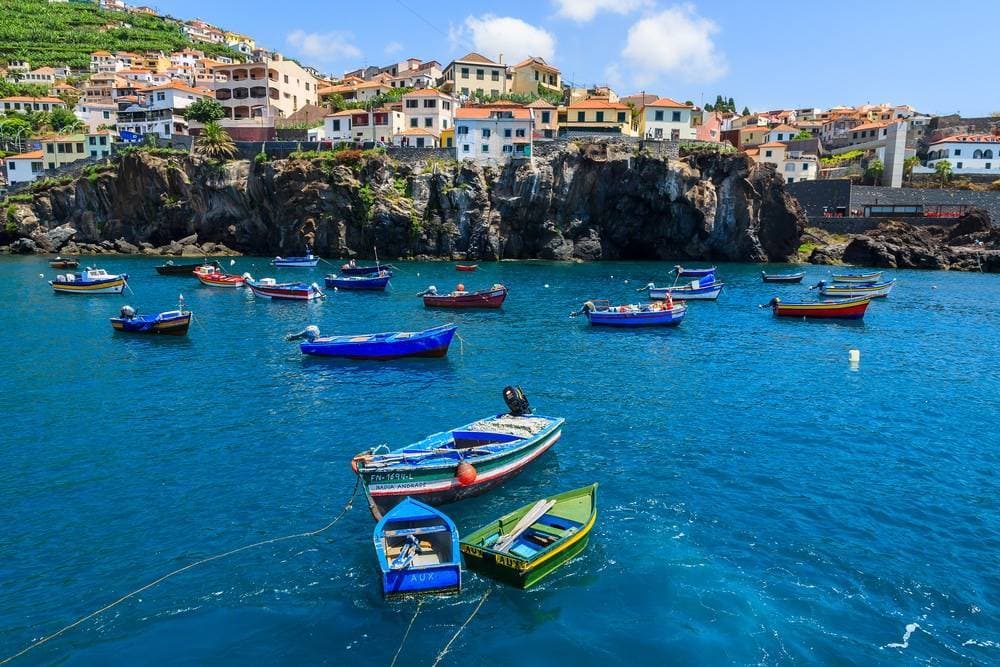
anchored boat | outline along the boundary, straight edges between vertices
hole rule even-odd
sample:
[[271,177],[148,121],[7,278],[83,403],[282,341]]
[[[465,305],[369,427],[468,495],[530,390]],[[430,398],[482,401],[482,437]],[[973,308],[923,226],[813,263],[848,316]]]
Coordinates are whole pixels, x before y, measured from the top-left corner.
[[363,276],[343,275],[345,276],[329,275],[325,276],[325,286],[345,290],[374,291],[384,291],[390,280],[392,274],[388,271],[384,270],[377,273]]
[[457,271],[464,272],[471,272],[477,270],[478,265],[462,265],[460,264],[455,267]]
[[377,519],[408,496],[431,505],[440,505],[481,494],[509,480],[553,446],[560,436],[564,419],[532,415],[520,389],[508,387],[503,392],[512,412],[481,419],[461,427],[432,435],[416,443],[394,450],[384,446],[362,452],[352,459],[352,467],[361,480],[373,514]]
[[880,270],[876,272],[857,274],[835,274],[831,276],[834,282],[852,283],[861,282],[874,282],[879,280],[883,274]]
[[448,593],[459,592],[461,588],[461,571],[458,530],[451,519],[439,511],[412,498],[406,498],[387,512],[375,526],[373,537],[376,555],[380,570],[383,596],[387,598],[416,593]]
[[218,261],[181,264],[175,264],[172,260],[168,260],[165,264],[156,266],[155,269],[159,275],[165,275],[186,276],[194,274],[197,270],[204,266],[213,266],[221,271],[221,266]]
[[192,271],[196,278],[203,284],[208,286],[226,288],[238,288],[244,286],[245,282],[245,276],[230,274],[225,274],[218,266],[212,265],[203,265]]
[[774,297],[770,302],[760,307],[770,307],[774,315],[784,317],[816,318],[825,319],[862,319],[871,301],[871,297],[837,300],[832,300],[809,303],[782,302],[778,297]]
[[270,262],[274,267],[294,268],[304,268],[315,267],[320,259],[311,253],[311,248],[307,247],[306,254],[302,256],[286,257],[277,256]]
[[344,264],[340,267],[341,274],[347,276],[364,276],[381,273],[383,271],[387,271],[391,277],[395,267],[390,264],[383,265],[377,264],[374,266],[358,266],[353,259],[349,262]]
[[761,271],[762,281],[766,283],[793,284],[801,282],[805,274],[804,272],[781,274],[769,274],[764,271]]
[[417,296],[422,296],[425,307],[450,308],[463,308],[496,309],[500,308],[506,298],[508,291],[506,287],[500,284],[493,285],[490,289],[475,291],[466,291],[464,284],[459,284],[454,292],[442,295],[437,293],[437,288],[433,285]]
[[104,269],[94,268],[90,268],[80,273],[59,274],[54,280],[48,282],[56,293],[97,294],[122,294],[127,285],[128,274],[109,274]]
[[278,283],[274,278],[263,278],[258,281],[247,275],[244,282],[252,291],[253,295],[278,300],[302,300],[309,301],[324,297],[324,294],[316,283],[308,284],[301,282]]
[[609,300],[593,300],[585,302],[579,312],[572,315],[584,314],[592,326],[630,327],[663,326],[676,326],[680,324],[686,313],[687,307],[682,304],[674,304],[668,294],[664,303],[656,302],[651,304],[611,306]]
[[588,486],[552,496],[524,506],[464,537],[461,541],[461,550],[468,568],[490,577],[520,588],[529,588],[584,550],[597,517],[596,497],[598,484]]
[[337,357],[360,360],[384,360],[408,357],[445,357],[456,331],[456,326],[452,323],[417,332],[395,332],[359,335],[349,335],[320,337],[319,327],[312,325],[301,332],[288,336],[287,340],[306,339],[300,346],[301,353],[309,355]]
[[827,296],[880,298],[888,296],[897,282],[893,279],[882,283],[857,283],[829,284],[823,279],[810,289],[819,289],[820,294]]
[[60,269],[76,268],[80,265],[78,259],[68,258],[63,258],[58,256],[49,261],[50,267]]
[[682,277],[699,278],[712,275],[716,272],[716,267],[700,268],[686,268],[676,264],[673,270],[678,278]]
[[168,311],[156,314],[140,315],[130,306],[126,305],[121,308],[119,317],[109,319],[115,331],[131,333],[159,334],[179,336],[183,336],[187,334],[192,317],[191,311],[183,310],[183,301],[178,310]]
[[724,287],[724,283],[716,281],[715,274],[709,274],[687,284],[668,287],[656,287],[653,283],[649,283],[646,287],[650,299],[659,300],[665,299],[669,296],[677,300],[716,300]]

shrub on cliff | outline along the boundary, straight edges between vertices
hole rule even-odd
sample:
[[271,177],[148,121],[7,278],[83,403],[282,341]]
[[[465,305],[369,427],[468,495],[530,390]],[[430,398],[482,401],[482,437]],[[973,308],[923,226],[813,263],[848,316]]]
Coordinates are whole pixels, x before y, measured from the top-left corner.
[[235,144],[229,133],[216,122],[212,121],[205,124],[204,128],[195,143],[195,148],[198,153],[213,159],[225,159],[234,157],[238,152]]

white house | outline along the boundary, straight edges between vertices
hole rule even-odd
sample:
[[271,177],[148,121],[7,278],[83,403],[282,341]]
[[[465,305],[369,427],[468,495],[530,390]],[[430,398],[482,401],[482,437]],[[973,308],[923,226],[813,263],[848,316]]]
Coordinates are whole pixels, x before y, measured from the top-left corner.
[[336,142],[339,141],[348,141],[352,140],[351,125],[351,119],[356,110],[347,109],[327,115],[324,119],[324,140]]
[[801,131],[797,128],[786,124],[781,124],[771,129],[766,136],[765,143],[776,142],[785,142],[793,140],[796,135]]
[[32,182],[42,175],[44,171],[44,154],[42,150],[37,150],[10,156],[4,159],[7,176],[8,185]]
[[39,111],[50,111],[57,108],[65,108],[66,106],[62,99],[47,96],[43,97],[13,96],[11,97],[0,98],[0,108],[4,113],[8,113],[12,111],[18,112]]
[[212,96],[179,82],[172,82],[168,84],[149,88],[141,92],[140,103],[130,105],[119,110],[116,127],[117,131],[126,131],[141,135],[155,134],[167,139],[175,135],[189,135],[187,120],[183,116],[183,110],[198,100]]
[[81,100],[74,109],[75,114],[92,131],[103,125],[114,126],[117,121],[117,105],[108,103],[89,103]]
[[668,139],[673,141],[692,140],[696,139],[697,131],[692,122],[693,106],[675,101],[669,98],[660,98],[643,106],[640,113],[640,130],[641,136],[655,139]]
[[780,176],[784,178],[787,183],[815,180],[818,176],[818,160],[816,156],[799,151],[789,151],[785,143],[774,141],[747,150],[747,154],[756,162],[760,164],[768,164],[774,167]]
[[533,118],[531,110],[523,107],[506,107],[500,108],[478,107],[456,109],[455,114],[455,137],[456,157],[460,160],[469,160],[479,163],[499,163],[511,158],[526,158],[532,155]]
[[404,130],[393,138],[393,144],[416,147],[439,147],[441,131],[452,128],[454,123],[454,113],[458,102],[450,95],[433,88],[428,88],[407,93],[401,98],[404,120]]
[[933,142],[929,145],[926,166],[930,171],[934,170],[937,162],[947,160],[951,164],[953,175],[971,174],[994,174],[1000,179],[1000,136],[992,135],[954,135]]

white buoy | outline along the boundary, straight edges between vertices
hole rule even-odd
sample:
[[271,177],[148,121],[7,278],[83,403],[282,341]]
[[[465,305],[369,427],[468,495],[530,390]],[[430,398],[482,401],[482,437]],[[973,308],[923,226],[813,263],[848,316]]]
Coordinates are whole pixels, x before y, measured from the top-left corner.
[[416,274],[417,277],[420,277],[420,273],[418,271]]
[[629,280],[627,278],[624,282],[625,284],[629,284]]
[[849,358],[850,362],[855,363],[860,363],[860,351],[856,349],[851,349],[849,352]]
[[544,284],[544,288],[549,288],[549,284]]

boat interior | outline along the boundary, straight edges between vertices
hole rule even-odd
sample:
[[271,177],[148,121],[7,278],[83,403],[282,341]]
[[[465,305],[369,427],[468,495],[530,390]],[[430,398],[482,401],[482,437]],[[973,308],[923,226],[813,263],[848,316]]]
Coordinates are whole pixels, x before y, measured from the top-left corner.
[[[562,540],[573,535],[582,527],[592,511],[592,503],[590,495],[582,495],[578,497],[562,501],[538,518],[519,534],[507,550],[508,554],[528,560]],[[483,540],[482,546],[490,548],[504,535],[513,530],[524,515],[516,515],[496,521],[496,530]]]
[[390,523],[381,537],[385,553],[387,569],[396,570],[437,565],[451,561],[453,550],[453,536],[448,526],[438,520],[429,518],[424,520],[406,521]]

